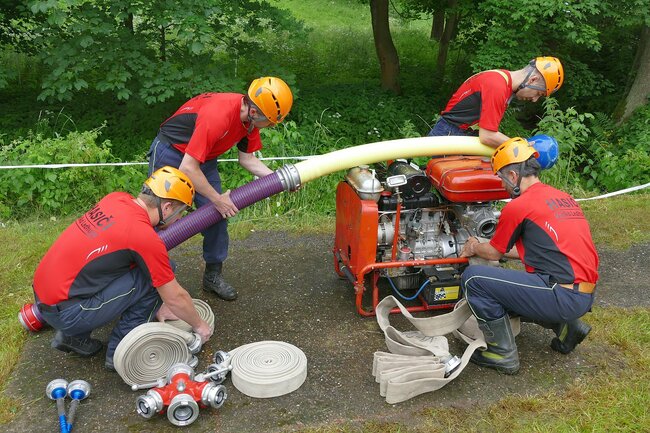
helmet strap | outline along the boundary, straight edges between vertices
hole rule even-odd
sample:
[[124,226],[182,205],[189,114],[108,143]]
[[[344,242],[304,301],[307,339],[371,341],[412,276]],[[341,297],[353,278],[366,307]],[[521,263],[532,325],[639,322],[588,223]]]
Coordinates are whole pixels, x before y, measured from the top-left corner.
[[156,227],[162,227],[166,225],[166,221],[163,217],[162,206],[162,201],[160,197],[154,195],[156,203],[156,205],[159,217],[159,221]]
[[515,185],[506,175],[499,175],[500,178],[512,189],[511,198],[516,198],[520,196],[521,192],[520,186],[522,179],[521,172],[522,164],[524,163],[519,163],[516,168],[513,168],[517,175],[517,181]]
[[251,110],[252,108],[250,104],[248,105],[247,114],[248,123],[247,130],[248,134],[249,134],[253,131],[254,127],[254,123],[255,119],[253,118],[251,114]]
[[167,219],[163,218],[162,207],[162,200],[158,197],[156,195],[157,203],[157,207],[159,215],[159,222],[156,227],[162,227],[166,225],[168,221],[173,219],[173,218],[187,209],[187,206],[182,206],[180,207],[169,215]]
[[528,72],[526,76],[515,92],[514,91],[515,94],[520,90],[524,88],[530,88],[532,89],[546,92],[546,88],[541,88],[541,87],[528,84],[527,83],[530,77],[536,69],[534,65],[534,60],[532,60],[528,66]]
[[261,111],[258,107],[253,104],[253,102],[248,99],[246,103],[247,103],[247,119],[248,124],[247,129],[247,133],[249,134],[253,131],[254,127],[254,123],[255,121],[266,120],[266,117],[264,116],[253,117],[251,113],[252,107],[253,109],[254,105],[258,112],[262,112]]

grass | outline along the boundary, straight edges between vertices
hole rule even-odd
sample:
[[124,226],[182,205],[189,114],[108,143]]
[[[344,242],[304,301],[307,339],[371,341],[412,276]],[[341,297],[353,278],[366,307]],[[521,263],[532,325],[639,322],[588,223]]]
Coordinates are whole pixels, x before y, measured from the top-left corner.
[[580,202],[582,207],[590,223],[594,240],[597,245],[606,245],[616,249],[624,249],[631,245],[650,241],[650,218],[643,218],[642,215],[650,215],[649,210],[650,192],[642,193],[601,200],[595,200]]

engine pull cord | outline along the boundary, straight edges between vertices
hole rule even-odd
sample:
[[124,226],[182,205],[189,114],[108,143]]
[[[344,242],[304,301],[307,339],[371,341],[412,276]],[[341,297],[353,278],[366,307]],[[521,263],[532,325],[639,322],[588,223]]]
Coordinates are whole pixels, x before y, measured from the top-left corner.
[[404,300],[409,301],[416,299],[420,294],[425,287],[430,283],[429,279],[426,280],[416,292],[413,296],[409,297],[407,297],[404,295],[397,289],[389,276],[387,276],[387,278],[393,290],[398,296]]

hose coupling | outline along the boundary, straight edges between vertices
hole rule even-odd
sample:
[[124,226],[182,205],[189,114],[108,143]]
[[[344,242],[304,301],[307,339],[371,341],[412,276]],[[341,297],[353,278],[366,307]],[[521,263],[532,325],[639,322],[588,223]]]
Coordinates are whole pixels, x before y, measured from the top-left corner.
[[298,190],[301,186],[301,181],[299,172],[293,164],[285,164],[284,166],[276,170],[279,177],[282,185],[285,191],[294,191]]

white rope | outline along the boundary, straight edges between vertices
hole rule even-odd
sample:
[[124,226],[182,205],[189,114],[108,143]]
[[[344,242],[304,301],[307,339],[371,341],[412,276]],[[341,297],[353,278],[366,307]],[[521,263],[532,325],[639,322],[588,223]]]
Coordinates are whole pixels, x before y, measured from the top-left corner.
[[[30,169],[34,168],[47,169],[74,168],[79,167],[117,166],[148,165],[148,162],[118,162],[114,163],[73,163],[51,164],[18,165],[0,165],[0,169]],[[270,160],[305,160],[316,157],[314,154],[310,156],[278,157],[265,157],[257,158],[263,161]],[[219,159],[218,162],[238,162],[238,159]]]
[[231,363],[232,367],[231,376],[233,384],[239,391],[248,396],[258,398],[268,398],[288,394],[298,389],[305,381],[307,374],[307,359],[303,351],[295,346],[285,342],[275,341],[261,341],[241,346],[231,351],[232,358]]
[[609,193],[594,197],[578,199],[575,201],[583,201],[601,199],[615,196],[635,191],[650,187],[650,182],[645,184],[636,186],[621,190]]

